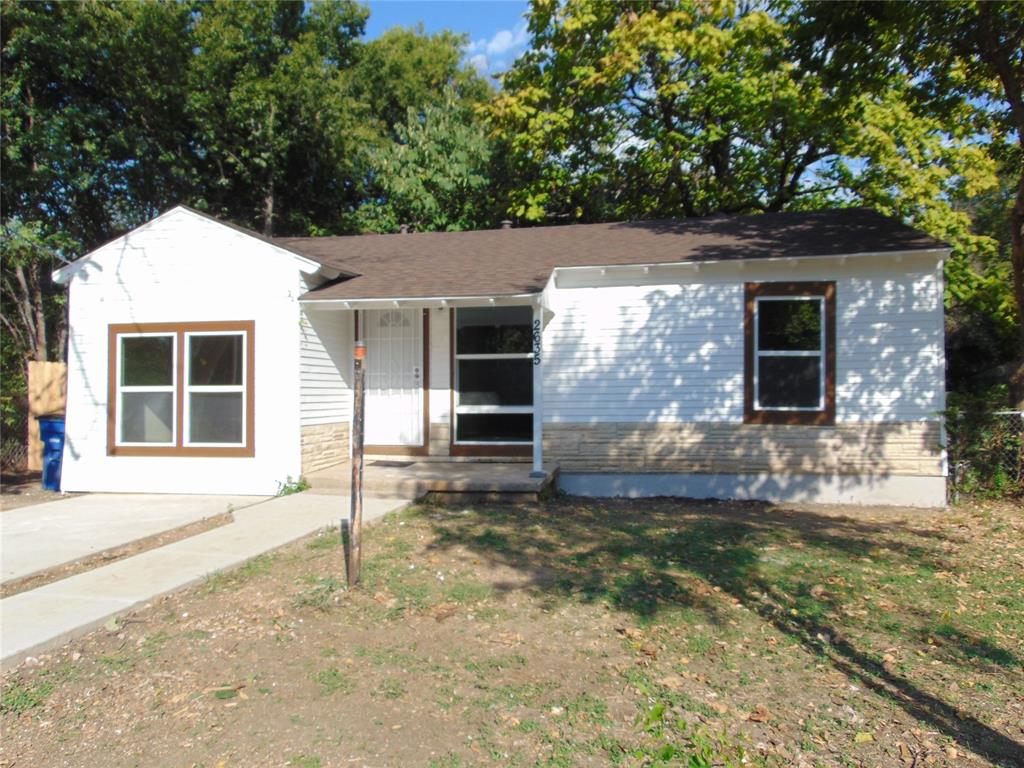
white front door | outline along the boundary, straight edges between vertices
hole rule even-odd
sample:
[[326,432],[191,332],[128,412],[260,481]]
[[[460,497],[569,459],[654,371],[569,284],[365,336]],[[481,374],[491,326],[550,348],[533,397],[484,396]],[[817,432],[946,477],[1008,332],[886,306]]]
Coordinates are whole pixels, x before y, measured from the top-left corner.
[[420,446],[424,444],[423,427],[424,387],[423,376],[424,346],[422,309],[395,309],[391,310],[367,310],[359,313],[360,336],[366,343],[367,385],[365,407],[365,445],[370,446]]

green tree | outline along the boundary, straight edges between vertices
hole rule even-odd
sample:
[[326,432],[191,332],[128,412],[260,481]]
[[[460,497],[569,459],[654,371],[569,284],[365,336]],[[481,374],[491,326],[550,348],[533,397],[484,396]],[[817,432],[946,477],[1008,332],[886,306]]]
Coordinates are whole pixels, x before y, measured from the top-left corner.
[[111,232],[148,216],[179,197],[194,181],[188,124],[182,122],[186,90],[179,76],[188,58],[188,10],[178,4],[138,3],[29,3],[6,0],[3,4],[2,105],[4,183],[1,190],[4,220],[45,223],[43,235],[59,234],[77,247],[91,248],[109,237]]
[[[1013,193],[1008,199],[993,188],[965,190],[962,207],[966,210],[979,208],[970,199],[987,200],[989,205],[980,229],[990,235],[987,244],[974,255],[974,265],[982,274],[963,268],[950,281],[965,302],[980,305],[997,324],[1013,323],[1017,362],[1011,377],[1019,406],[1024,407],[1024,3],[1004,1],[912,0],[896,3],[861,0],[843,3],[802,2],[789,6],[803,33],[805,59],[839,76],[851,71],[876,80],[904,74],[912,84],[907,97],[915,111],[927,113],[946,126],[958,126],[984,137],[978,144],[993,166],[1000,165]],[[1010,300],[998,299],[998,285],[1005,286]],[[993,219],[992,202],[1005,201]]]
[[145,220],[181,197],[194,182],[194,160],[187,121],[182,123],[186,92],[179,76],[189,55],[189,10],[181,4],[137,3],[30,3],[5,0],[0,8],[2,32],[0,111],[3,135],[2,148],[3,184],[0,188],[3,325],[2,354],[5,413],[23,383],[25,361],[62,359],[66,342],[64,289],[51,283],[50,274],[62,259],[77,256],[109,239],[117,231]]
[[390,139],[406,121],[409,108],[420,110],[441,100],[446,89],[450,89],[459,105],[480,103],[490,97],[492,90],[473,68],[463,63],[463,49],[467,41],[465,36],[446,31],[435,34],[426,34],[421,25],[414,28],[395,27],[361,47],[357,61],[346,74],[347,91],[365,107],[381,139]]
[[817,184],[811,170],[835,153],[852,116],[849,102],[824,88],[815,76],[795,70],[786,58],[788,43],[784,25],[764,11],[737,13],[728,2],[683,2],[628,6],[606,0],[583,0],[565,5],[536,0],[530,19],[531,47],[507,75],[489,113],[498,132],[509,139],[518,174],[528,181],[514,199],[513,213],[531,220],[558,217],[594,219],[706,215],[719,212],[750,212],[819,204],[826,191]]
[[442,103],[428,105],[421,109],[408,108],[406,122],[395,127],[396,140],[371,151],[369,159],[373,179],[380,192],[379,200],[367,203],[359,212],[359,225],[362,230],[392,232],[401,224],[407,224],[417,231],[455,231],[485,227],[493,217],[489,203],[491,180],[492,147],[483,124],[475,120],[471,108],[460,104],[454,92],[449,88]]
[[514,200],[514,213],[532,220],[561,216],[596,219],[702,215],[820,207],[846,201],[904,201],[910,193],[919,205],[914,217],[930,230],[959,231],[963,224],[949,224],[950,206],[940,198],[961,179],[974,190],[994,185],[993,165],[972,143],[969,131],[951,130],[905,108],[909,82],[904,75],[857,80],[855,74],[833,79],[830,71],[801,65],[793,21],[765,10],[738,10],[732,2],[669,2],[640,6],[624,5],[607,0],[581,0],[564,5],[547,0],[535,0],[531,17],[531,48],[504,78],[504,87],[488,111],[497,134],[507,137],[526,183]]
[[196,139],[201,149],[199,206],[237,222],[257,227],[265,234],[308,234],[311,229],[336,227],[346,207],[354,203],[352,156],[364,136],[355,103],[345,95],[342,74],[357,58],[367,10],[354,2],[335,0],[307,5],[299,0],[252,2],[216,1],[198,8],[193,34],[194,53],[188,71],[190,90],[188,113],[196,123]]

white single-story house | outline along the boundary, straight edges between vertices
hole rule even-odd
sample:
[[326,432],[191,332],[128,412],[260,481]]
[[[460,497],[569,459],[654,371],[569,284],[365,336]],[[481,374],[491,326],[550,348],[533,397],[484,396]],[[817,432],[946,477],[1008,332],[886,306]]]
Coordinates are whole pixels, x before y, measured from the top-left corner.
[[558,484],[570,494],[647,495],[930,505],[945,504],[943,266],[949,247],[899,222],[867,209],[439,233],[269,239],[180,206],[60,269],[54,279],[71,287],[64,490],[71,491],[268,494],[284,481],[347,459],[352,411],[352,357],[356,338],[367,343],[366,453],[454,461],[508,458],[559,467]]

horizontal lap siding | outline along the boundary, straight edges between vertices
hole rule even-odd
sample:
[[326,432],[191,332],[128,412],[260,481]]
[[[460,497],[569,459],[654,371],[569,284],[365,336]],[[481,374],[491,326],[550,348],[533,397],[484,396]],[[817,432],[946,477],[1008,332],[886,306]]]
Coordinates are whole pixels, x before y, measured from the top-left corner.
[[742,286],[697,284],[585,289],[558,292],[559,303],[545,333],[544,407],[546,421],[646,421],[733,420],[742,418]]
[[743,423],[743,282],[747,281],[835,279],[837,286],[837,422],[915,421],[936,419],[944,403],[943,323],[940,282],[933,263],[862,265],[852,260],[844,265],[837,263],[792,267],[756,266],[731,279],[706,267],[707,276],[673,284],[557,289],[551,299],[553,315],[545,331],[544,409],[546,422],[608,422],[653,423],[672,422]]
[[351,421],[351,388],[348,381],[351,362],[353,333],[352,312],[303,310],[300,322],[301,422],[303,426],[347,422]]
[[897,275],[858,275],[837,282],[837,421],[916,420],[937,418],[937,412],[944,408],[944,337],[941,284],[934,272]]

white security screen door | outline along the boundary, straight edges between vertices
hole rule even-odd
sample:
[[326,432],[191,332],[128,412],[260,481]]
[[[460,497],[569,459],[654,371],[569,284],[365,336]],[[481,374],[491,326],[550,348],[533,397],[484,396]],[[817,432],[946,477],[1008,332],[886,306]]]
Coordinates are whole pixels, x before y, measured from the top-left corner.
[[367,385],[365,407],[365,444],[369,446],[423,446],[423,384],[423,322],[422,309],[363,310],[359,318],[360,334],[366,345]]

